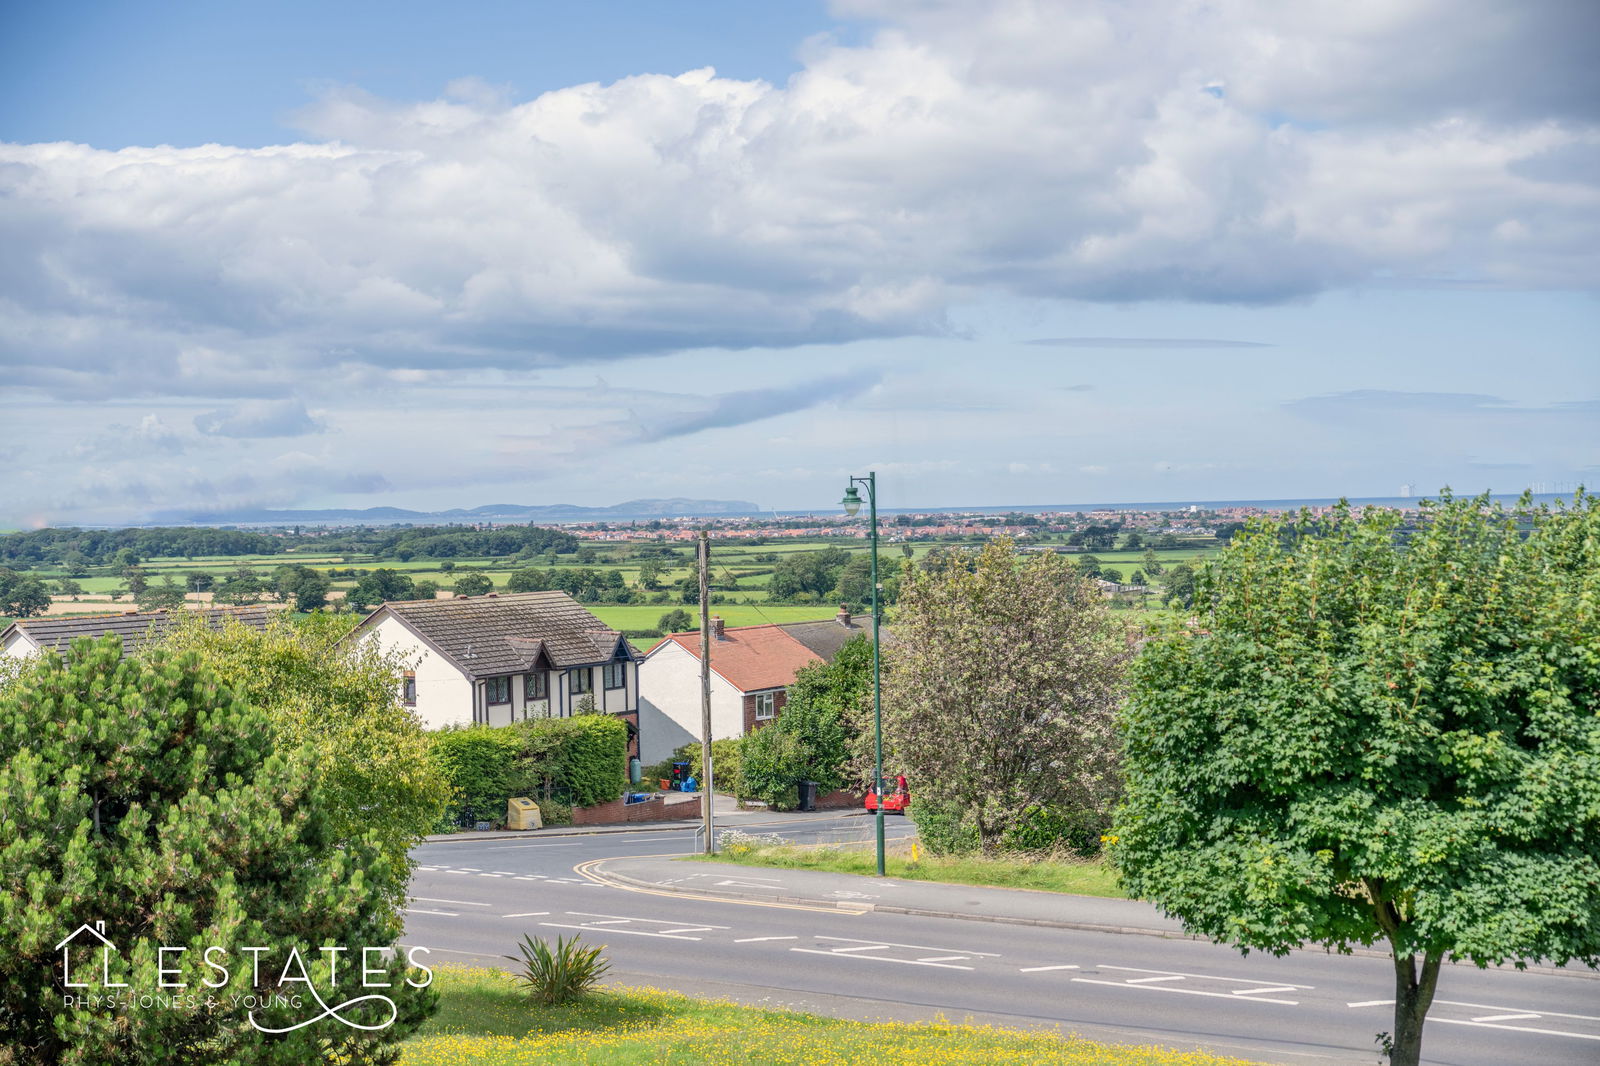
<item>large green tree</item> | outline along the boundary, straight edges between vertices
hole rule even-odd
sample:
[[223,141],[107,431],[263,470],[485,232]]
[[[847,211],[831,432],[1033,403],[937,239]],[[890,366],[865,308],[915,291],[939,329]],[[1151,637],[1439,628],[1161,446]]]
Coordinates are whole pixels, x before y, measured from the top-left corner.
[[301,564],[291,564],[278,567],[273,574],[273,589],[281,601],[293,603],[295,610],[303,612],[316,611],[327,605],[328,592],[331,588],[331,579],[325,574]]
[[817,551],[796,552],[785,555],[776,565],[768,586],[770,596],[777,600],[789,599],[804,594],[822,597],[830,594],[850,558],[849,554],[841,548],[831,546]]
[[[871,575],[871,555],[860,554],[851,557],[841,569],[830,594],[831,599],[841,603],[861,605],[862,610],[867,610],[872,600]],[[880,608],[894,605],[898,599],[900,560],[887,556],[879,558],[878,573],[881,590],[878,600]]]
[[258,603],[264,592],[264,587],[259,577],[247,564],[238,568],[217,586],[213,596],[216,602],[240,606]]
[[32,575],[0,567],[0,613],[25,618],[40,614],[49,608],[51,601],[48,589],[40,579]]
[[846,643],[831,662],[802,666],[788,690],[786,701],[776,720],[745,738],[741,755],[744,792],[777,808],[794,807],[798,798],[797,785],[802,781],[815,781],[823,794],[847,785],[851,735],[858,730],[863,707],[870,697],[872,680],[872,644],[866,636],[860,634]]
[[493,591],[494,586],[492,580],[486,575],[474,572],[464,574],[456,579],[453,588],[458,595],[465,596],[478,596]]
[[895,621],[895,643],[885,645],[884,724],[887,772],[904,771],[915,792],[950,810],[975,831],[985,851],[1001,847],[1006,836],[1039,810],[1103,818],[1116,796],[1117,778],[1112,716],[1121,695],[1128,646],[1120,626],[1112,622],[1096,585],[1061,554],[1018,553],[1009,541],[996,540],[974,557],[961,552],[933,558],[903,579]]
[[224,684],[251,704],[266,711],[284,743],[311,748],[319,754],[318,775],[331,834],[342,843],[370,835],[384,851],[388,869],[397,873],[381,887],[396,901],[402,898],[410,868],[409,849],[437,823],[449,798],[449,785],[428,758],[429,738],[412,712],[399,701],[402,675],[407,665],[398,654],[386,654],[371,641],[345,641],[348,619],[321,613],[296,620],[278,614],[262,631],[230,620],[215,629],[192,617],[166,635],[164,648],[196,653]]
[[388,601],[401,601],[411,599],[415,593],[412,579],[406,574],[386,568],[379,568],[364,574],[345,596],[346,606],[353,610],[365,611],[378,604]]
[[136,599],[136,605],[141,611],[179,610],[184,607],[186,599],[184,587],[178,584],[171,575],[163,575],[161,582],[156,584],[146,582],[142,590]]
[[[383,890],[396,874],[372,837],[336,834],[312,749],[285,744],[267,711],[241,699],[194,656],[154,651],[126,660],[115,636],[73,644],[69,661],[45,652],[0,692],[0,1018],[0,1040],[8,1062],[82,1066],[212,1063],[244,1064],[373,1063],[394,1061],[396,1045],[431,1009],[433,996],[403,983],[404,954],[387,963],[361,949],[391,947],[402,930],[401,912]],[[367,1033],[327,1018],[275,1037],[255,1027],[287,1028],[318,1014],[309,987],[331,1004],[363,995],[358,958],[380,971],[396,1015],[393,1025]],[[376,1027],[390,1018],[390,1008],[370,1000],[344,1008],[343,1017]],[[63,996],[60,941],[77,931],[83,940],[69,952],[72,978],[89,986]],[[115,946],[102,964],[81,924],[97,922]],[[286,1001],[261,1007],[235,997],[276,994]],[[336,975],[324,946],[347,949]],[[246,948],[263,948],[259,972]]]
[[1397,512],[1339,507],[1329,518],[1290,517],[1241,532],[1197,581],[1196,616],[1153,637],[1135,665],[1131,699],[1121,719],[1127,789],[1113,847],[1130,894],[1152,901],[1198,934],[1278,955],[1307,942],[1342,950],[1386,940],[1396,967],[1392,1062],[1409,1066],[1419,1062],[1423,1025],[1444,960],[1461,959],[1484,965],[1535,959],[1600,963],[1600,507],[1588,496],[1568,510],[1502,509],[1481,498],[1429,504],[1409,537]]
[[509,592],[516,593],[548,590],[551,586],[551,576],[547,571],[531,567],[526,567],[512,572],[507,579],[506,587]]

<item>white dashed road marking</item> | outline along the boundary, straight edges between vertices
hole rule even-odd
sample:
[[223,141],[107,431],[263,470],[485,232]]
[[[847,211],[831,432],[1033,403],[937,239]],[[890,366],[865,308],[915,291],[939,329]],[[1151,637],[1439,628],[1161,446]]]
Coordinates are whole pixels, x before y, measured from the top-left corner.
[[[1600,1017],[1552,1011],[1536,1011],[1506,1006],[1436,999],[1429,1018],[1430,1023],[1445,1024],[1556,1036],[1600,1042]],[[1391,1006],[1393,999],[1346,1003],[1351,1008]],[[1465,1018],[1447,1016],[1450,1007],[1490,1012],[1485,1014],[1472,1014]],[[1582,1032],[1548,1027],[1555,1024],[1571,1025],[1596,1031]],[[1520,1025],[1502,1024],[1514,1021],[1543,1021],[1544,1025]]]
[[[916,960],[899,959],[885,956],[863,955],[851,955],[846,957],[870,961],[934,967],[967,971],[971,971],[975,967],[943,963],[927,962]],[[841,952],[799,948],[790,948],[793,952],[813,954],[834,957],[841,957]]]
[[[1103,980],[1085,977],[1073,977],[1070,981],[1112,987],[1229,999],[1236,1002],[1244,1001],[1296,1006],[1300,1001],[1274,998],[1264,994],[1268,992],[1310,991],[1313,987],[1200,974],[1108,965],[1100,965],[1097,970],[1144,974],[1152,976],[1125,978],[1121,980]],[[1189,987],[1176,987],[1176,983],[1189,980],[1247,986],[1246,988],[1215,991]]]

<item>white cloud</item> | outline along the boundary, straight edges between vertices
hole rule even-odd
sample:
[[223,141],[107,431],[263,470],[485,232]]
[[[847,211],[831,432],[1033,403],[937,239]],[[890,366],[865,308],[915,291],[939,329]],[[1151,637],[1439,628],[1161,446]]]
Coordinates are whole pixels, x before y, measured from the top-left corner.
[[319,432],[326,427],[308,413],[302,402],[296,399],[251,401],[237,406],[207,412],[195,417],[194,424],[203,435],[241,438],[258,438],[302,435]]
[[399,104],[344,90],[305,110],[309,142],[268,148],[132,148],[112,153],[72,144],[0,145],[1,352],[13,383],[64,396],[151,395],[284,398],[291,379],[473,367],[521,368],[699,346],[774,346],[943,331],[948,307],[983,292],[1105,300],[1277,301],[1383,276],[1401,284],[1440,277],[1531,287],[1594,287],[1600,190],[1580,168],[1539,164],[1595,151],[1595,64],[1578,62],[1594,5],[1378,0],[1328,7],[1264,2],[1039,5],[1018,0],[985,7],[949,3],[850,3],[844,9],[888,24],[865,46],[812,42],[802,71],[783,87],[716,77],[708,70],[577,86],[514,105],[500,91],[465,80],[438,101]]

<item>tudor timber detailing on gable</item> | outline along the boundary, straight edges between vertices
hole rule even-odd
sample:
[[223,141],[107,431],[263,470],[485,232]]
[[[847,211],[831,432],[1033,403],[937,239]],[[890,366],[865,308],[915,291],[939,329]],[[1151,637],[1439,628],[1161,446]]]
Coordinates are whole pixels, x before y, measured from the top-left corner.
[[564,592],[552,591],[432,600],[386,602],[371,613],[347,639],[374,639],[386,650],[398,650],[413,663],[401,695],[429,729],[461,724],[505,725],[532,717],[570,717],[587,696],[596,710],[624,717],[630,724],[630,736],[637,737],[638,663],[634,650],[617,630],[611,629]]

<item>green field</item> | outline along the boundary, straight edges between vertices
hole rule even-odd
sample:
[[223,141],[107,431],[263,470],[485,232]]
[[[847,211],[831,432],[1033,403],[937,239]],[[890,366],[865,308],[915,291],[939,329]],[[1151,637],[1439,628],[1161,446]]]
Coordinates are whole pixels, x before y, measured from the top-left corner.
[[[738,626],[834,619],[838,605],[762,605],[712,604],[709,613],[722,617],[728,626]],[[610,606],[595,603],[587,608],[610,627],[623,630],[654,629],[663,614],[676,609],[684,609],[698,622],[698,607],[669,604]]]
[[[639,551],[666,547],[683,556],[677,564],[659,571],[659,587],[644,594],[656,602],[615,606],[593,605],[610,626],[628,630],[653,630],[662,614],[682,605],[679,583],[694,575],[691,541],[585,543],[581,549],[593,558],[582,564],[577,554],[537,556],[523,561],[500,557],[395,560],[360,554],[338,554],[326,551],[291,551],[273,555],[230,557],[153,557],[140,564],[151,583],[159,584],[166,575],[181,583],[189,575],[205,571],[220,581],[239,567],[248,567],[265,577],[278,567],[291,564],[363,572],[381,568],[403,572],[414,580],[430,580],[447,591],[464,572],[481,573],[503,592],[511,575],[520,568],[618,570],[628,588],[638,588],[642,562]],[[802,539],[779,538],[755,545],[739,538],[712,542],[713,593],[729,602],[712,605],[732,625],[832,618],[838,605],[830,602],[803,606],[766,604],[773,565],[790,554],[836,546],[852,554],[866,553],[870,545],[862,538],[823,537]],[[124,585],[122,576],[108,567],[98,567],[75,579],[89,600],[57,608],[79,614],[134,609],[130,598],[107,599]],[[882,556],[897,563],[904,561],[904,544],[909,544],[915,560],[941,549],[972,547],[965,541],[882,542]],[[1143,550],[1095,552],[1102,565],[1116,569],[1124,581],[1144,566]],[[1199,562],[1217,549],[1190,547],[1156,553],[1162,567]],[[333,580],[334,598],[355,585],[356,578],[342,577]],[[51,582],[67,576],[57,568],[34,571]],[[1149,609],[1157,605],[1153,596],[1133,606]]]

